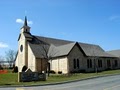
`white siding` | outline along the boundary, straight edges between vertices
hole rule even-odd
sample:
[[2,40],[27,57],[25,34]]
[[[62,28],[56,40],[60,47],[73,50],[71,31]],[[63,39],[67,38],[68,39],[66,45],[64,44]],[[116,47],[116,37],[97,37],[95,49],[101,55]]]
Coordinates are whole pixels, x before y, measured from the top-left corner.
[[[25,37],[22,33],[19,41],[18,44],[18,58],[17,56],[18,64],[18,71],[21,72],[23,67],[25,64],[25,48],[26,50],[25,46],[26,48],[25,41]],[[23,45],[23,51],[21,53],[20,49],[20,46]]]
[[32,71],[36,71],[36,60],[34,55],[33,52],[32,52],[30,47],[28,43],[28,69],[29,67]]
[[62,71],[63,74],[69,73],[68,72],[67,66],[68,68],[67,64],[68,65],[67,61],[67,57],[61,57],[63,58],[59,58],[51,60],[50,65],[51,63],[51,70],[56,71],[54,72],[58,73],[58,71]]
[[67,58],[61,58],[59,61],[59,71],[62,71],[62,73],[68,73],[67,66],[68,65],[67,62]]

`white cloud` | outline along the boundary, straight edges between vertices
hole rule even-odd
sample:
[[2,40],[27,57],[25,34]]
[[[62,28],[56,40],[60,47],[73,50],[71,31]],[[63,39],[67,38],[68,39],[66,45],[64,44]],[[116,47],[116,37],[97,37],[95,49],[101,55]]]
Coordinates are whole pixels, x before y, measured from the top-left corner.
[[23,24],[25,22],[21,19],[16,19],[16,23],[20,23]]
[[7,48],[10,47],[6,44],[2,42],[0,42],[0,48]]
[[[23,24],[24,22],[24,20],[20,19],[16,19],[16,23],[18,23]],[[27,21],[27,23],[32,25],[34,23],[31,21]]]

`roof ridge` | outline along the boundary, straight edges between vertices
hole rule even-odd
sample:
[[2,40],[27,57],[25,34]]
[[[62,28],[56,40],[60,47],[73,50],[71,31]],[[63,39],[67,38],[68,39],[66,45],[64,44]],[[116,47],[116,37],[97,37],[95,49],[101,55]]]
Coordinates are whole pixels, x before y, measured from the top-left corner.
[[58,38],[50,37],[41,36],[33,35],[33,36],[37,37],[46,38],[50,39],[59,40],[70,42],[74,42],[75,41],[66,40]]

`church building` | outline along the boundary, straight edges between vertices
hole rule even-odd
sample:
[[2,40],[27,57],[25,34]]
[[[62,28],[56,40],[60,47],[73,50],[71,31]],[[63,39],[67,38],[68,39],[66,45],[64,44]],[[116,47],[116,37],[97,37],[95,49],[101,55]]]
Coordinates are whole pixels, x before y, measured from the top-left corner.
[[58,39],[46,37],[39,36],[33,35],[30,32],[30,28],[27,23],[27,17],[25,17],[24,25],[23,26],[19,35],[18,42],[18,51],[15,62],[15,65],[16,67],[17,65],[19,73],[20,71],[21,73],[24,66],[31,69],[34,72],[40,72],[49,70],[50,71],[55,71],[53,72],[57,73],[61,72],[63,74],[73,73],[78,72],[90,72],[101,71],[111,69],[119,69],[120,67],[120,61],[119,57],[113,55],[104,51],[99,45],[96,45],[78,42],[71,41]]

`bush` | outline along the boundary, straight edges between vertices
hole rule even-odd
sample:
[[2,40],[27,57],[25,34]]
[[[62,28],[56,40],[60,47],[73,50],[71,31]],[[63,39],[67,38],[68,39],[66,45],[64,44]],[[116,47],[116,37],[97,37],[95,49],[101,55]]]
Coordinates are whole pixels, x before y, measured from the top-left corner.
[[27,70],[27,66],[23,66],[22,71],[23,72],[25,72]]
[[17,73],[18,71],[18,67],[16,65],[13,69],[13,73]]
[[54,74],[55,74],[55,71],[54,70],[50,70],[49,73]]
[[4,67],[0,66],[0,70],[3,70],[3,68]]
[[83,73],[87,72],[85,71],[87,70],[82,69],[78,72]]
[[9,67],[9,69],[15,69],[13,67]]
[[106,71],[112,70],[111,69],[111,68],[107,68]]
[[62,71],[58,71],[58,74],[62,74]]
[[75,74],[73,73],[78,73],[78,71],[70,71],[70,73]]
[[72,73],[85,73],[87,71],[83,69],[75,71],[73,71],[69,72]]

